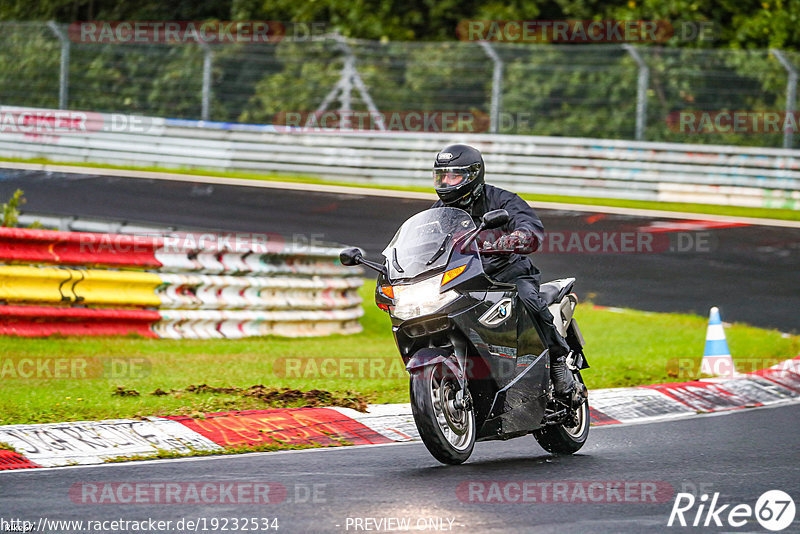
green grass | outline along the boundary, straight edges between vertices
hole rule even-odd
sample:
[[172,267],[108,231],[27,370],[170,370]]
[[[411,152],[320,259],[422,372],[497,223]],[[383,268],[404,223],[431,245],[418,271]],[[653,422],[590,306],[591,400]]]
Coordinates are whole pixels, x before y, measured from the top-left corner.
[[[783,220],[800,221],[800,210],[776,208],[772,207],[757,208],[708,204],[667,202],[555,195],[543,195],[521,194],[523,198],[529,201],[567,203],[585,205],[671,211],[691,213],[774,219]],[[432,187],[398,186],[378,184],[367,181],[359,182],[345,182],[325,180],[309,176],[267,174],[211,169],[202,169],[122,166],[118,165],[76,162],[56,162],[41,158],[30,159],[8,158],[0,158],[3,161],[88,167],[181,174],[215,176],[220,177],[272,181],[343,186],[348,187],[367,187],[379,189],[432,193]]]
[[[587,343],[585,350],[591,368],[583,374],[590,388],[617,387],[690,380],[700,377],[699,371],[705,342],[708,317],[685,314],[666,314],[614,308],[608,309],[579,305],[576,315]],[[785,334],[775,330],[766,330],[735,322],[724,330],[738,372],[750,372],[767,367],[800,354],[800,336]]]
[[[316,389],[331,391],[335,397],[359,397],[374,402],[408,402],[408,383],[391,335],[388,316],[372,304],[373,283],[367,282],[361,290],[365,301],[364,332],[356,335],[301,339],[268,337],[237,340],[163,340],[134,337],[74,337],[28,338],[0,337],[0,361],[22,358],[134,358],[147,363],[136,376],[71,379],[24,379],[0,375],[0,424],[35,423],[176,414],[200,414],[213,411],[270,407],[259,398],[232,393],[195,393],[180,391],[169,395],[151,396],[153,390],[185,390],[189,384],[245,388],[255,384],[311,390]],[[628,310],[616,311],[598,308],[584,302],[576,313],[587,342],[586,353],[592,367],[583,374],[590,388],[606,388],[696,378],[705,339],[706,317],[677,314],[659,314]],[[800,337],[736,324],[726,330],[730,347],[735,359],[748,370],[765,367],[800,353]],[[361,374],[356,368],[350,378],[338,376],[322,378],[311,369],[308,377],[284,376],[279,358],[346,358],[361,357],[387,365]],[[121,396],[111,394],[119,387],[139,392],[139,396]],[[304,405],[302,400],[288,405]]]

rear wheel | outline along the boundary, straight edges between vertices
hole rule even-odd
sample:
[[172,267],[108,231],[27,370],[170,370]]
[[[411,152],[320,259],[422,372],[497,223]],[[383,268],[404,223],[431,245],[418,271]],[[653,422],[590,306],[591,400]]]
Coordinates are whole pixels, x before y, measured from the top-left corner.
[[444,363],[440,363],[416,371],[410,378],[410,396],[413,415],[422,440],[431,454],[439,461],[446,464],[460,464],[467,460],[471,454],[475,443],[475,417],[468,391],[464,392],[461,400],[457,399],[458,382]]
[[[557,454],[572,454],[581,449],[588,437],[590,422],[588,398],[578,408],[572,421],[562,424],[546,426],[533,432],[535,438],[546,451]],[[582,377],[579,372],[574,372],[575,379],[583,383]]]

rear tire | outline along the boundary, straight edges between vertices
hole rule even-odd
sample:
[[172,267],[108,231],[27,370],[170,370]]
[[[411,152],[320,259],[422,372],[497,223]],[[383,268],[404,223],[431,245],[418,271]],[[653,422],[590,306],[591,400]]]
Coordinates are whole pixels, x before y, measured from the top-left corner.
[[457,388],[457,381],[442,362],[435,365],[422,368],[413,373],[410,380],[410,397],[413,416],[422,440],[429,452],[441,463],[455,465],[460,464],[467,460],[473,451],[476,433],[474,411],[471,407],[467,410],[455,408],[453,404],[454,395]]
[[[572,454],[580,450],[587,440],[590,425],[589,406],[587,398],[577,410],[577,419],[578,423],[573,427],[566,427],[562,424],[558,425],[549,425],[533,432],[534,436],[542,448],[551,453],[558,454]],[[583,380],[579,372],[574,372],[574,379],[583,383]]]

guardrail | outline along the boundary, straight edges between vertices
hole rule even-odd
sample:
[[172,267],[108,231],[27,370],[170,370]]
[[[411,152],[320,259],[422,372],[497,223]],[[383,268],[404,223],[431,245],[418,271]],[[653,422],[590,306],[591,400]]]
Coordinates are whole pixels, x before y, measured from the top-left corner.
[[[800,150],[555,137],[453,133],[431,133],[364,131],[302,131],[277,127],[98,114],[63,111],[73,118],[58,132],[47,124],[32,134],[37,118],[23,132],[19,127],[5,128],[0,133],[0,152],[11,157],[173,168],[196,168],[310,175],[332,180],[428,186],[433,155],[445,145],[456,141],[475,145],[484,152],[490,181],[520,192],[680,202],[691,202],[800,209]],[[3,107],[0,112],[17,116],[16,124],[25,123],[20,117],[33,110]],[[128,125],[114,129],[114,124]]]
[[160,235],[137,235],[0,228],[0,334],[27,336],[60,334],[102,335],[135,333],[150,337],[185,338],[236,338],[261,335],[304,336],[360,332],[359,318],[363,313],[358,289],[363,281],[338,263],[338,248],[306,247],[302,250],[276,242],[227,235],[179,233]]

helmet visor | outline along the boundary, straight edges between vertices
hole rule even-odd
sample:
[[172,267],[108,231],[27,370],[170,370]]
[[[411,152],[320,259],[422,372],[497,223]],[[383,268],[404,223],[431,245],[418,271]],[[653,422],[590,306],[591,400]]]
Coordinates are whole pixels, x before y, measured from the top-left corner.
[[433,169],[434,185],[435,189],[446,189],[459,187],[470,182],[476,178],[478,174],[478,170],[474,169],[474,165],[469,167],[446,167]]

